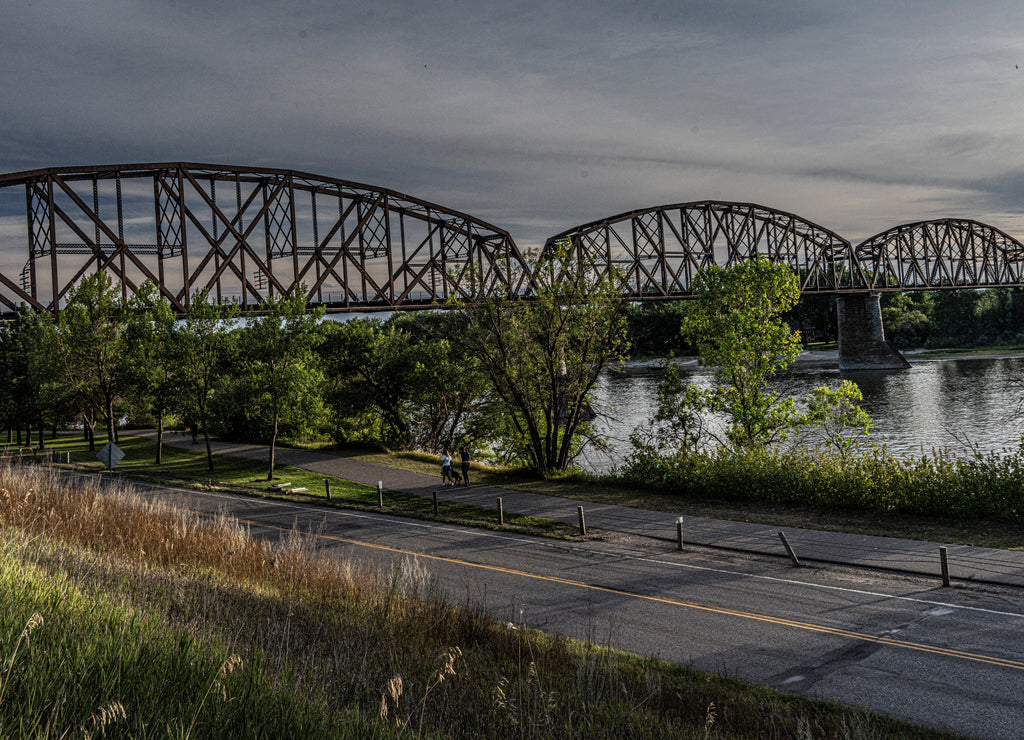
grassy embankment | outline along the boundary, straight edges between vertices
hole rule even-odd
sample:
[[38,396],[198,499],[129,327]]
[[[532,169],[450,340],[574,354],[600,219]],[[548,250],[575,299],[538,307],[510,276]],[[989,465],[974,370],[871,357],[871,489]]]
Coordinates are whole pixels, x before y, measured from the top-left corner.
[[[377,488],[284,465],[275,466],[275,480],[267,482],[267,462],[215,454],[215,470],[208,471],[204,444],[181,448],[164,445],[161,465],[155,464],[156,444],[150,439],[130,436],[130,432],[122,432],[118,445],[125,453],[125,458],[116,465],[115,475],[144,481],[168,483],[205,490],[231,491],[249,495],[310,503],[318,505],[379,511],[386,513],[555,537],[573,537],[578,528],[557,522],[508,512],[504,516],[504,524],[499,528],[497,510],[439,501],[437,516],[433,512],[433,501],[428,498],[385,489],[383,507],[378,507]],[[45,448],[41,455],[71,452],[71,463],[78,469],[100,473],[104,468],[81,436],[62,434],[55,439],[45,438]],[[276,490],[271,484],[292,483],[288,489]],[[325,479],[330,481],[332,498],[327,501]],[[7,455],[18,455],[18,447],[7,446]],[[97,451],[105,444],[105,437],[96,442]],[[291,488],[306,488],[306,492],[290,493]],[[438,466],[434,464],[429,472],[436,476]],[[24,447],[21,453],[31,456],[31,451]]]
[[298,535],[276,546],[258,542],[227,521],[206,521],[143,503],[129,495],[66,490],[45,469],[0,467],[0,661],[0,737],[411,737],[934,738],[949,737],[829,703],[813,702],[656,661],[496,623],[472,607],[456,608],[437,598],[423,570],[412,560],[387,571],[366,571],[318,554]]

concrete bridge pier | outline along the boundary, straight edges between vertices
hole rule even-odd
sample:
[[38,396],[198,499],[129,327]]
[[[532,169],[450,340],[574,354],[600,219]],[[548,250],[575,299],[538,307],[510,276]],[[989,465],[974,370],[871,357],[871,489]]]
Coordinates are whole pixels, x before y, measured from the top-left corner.
[[885,340],[880,308],[880,296],[876,294],[837,295],[839,370],[883,370],[906,369],[911,366],[893,345]]

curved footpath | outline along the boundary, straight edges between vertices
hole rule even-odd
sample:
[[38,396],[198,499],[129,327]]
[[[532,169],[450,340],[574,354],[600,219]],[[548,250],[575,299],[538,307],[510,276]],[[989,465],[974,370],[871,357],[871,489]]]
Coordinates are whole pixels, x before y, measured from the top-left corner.
[[[493,509],[499,496],[506,512],[578,524],[578,507],[583,506],[587,528],[619,533],[650,540],[652,546],[677,547],[677,516],[670,513],[556,497],[482,485],[452,488],[440,486],[440,478],[319,452],[277,448],[276,463],[373,486],[382,481],[383,488],[430,498],[435,491],[441,500]],[[684,545],[703,546],[783,558],[789,558],[780,536],[782,532],[799,561],[839,564],[941,578],[940,543],[794,528],[781,529],[769,525],[685,516],[683,524]],[[1024,587],[1024,552],[959,545],[947,545],[949,579]],[[214,453],[260,460],[267,460],[267,446],[216,441],[211,442]],[[191,437],[165,433],[164,445],[192,448]],[[156,440],[156,432],[128,432]]]

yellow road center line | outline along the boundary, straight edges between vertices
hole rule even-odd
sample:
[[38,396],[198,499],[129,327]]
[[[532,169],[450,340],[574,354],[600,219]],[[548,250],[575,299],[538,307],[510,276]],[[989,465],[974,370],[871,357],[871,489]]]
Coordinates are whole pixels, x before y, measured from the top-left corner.
[[[499,566],[472,562],[450,557],[430,554],[327,534],[308,532],[301,532],[307,536],[329,540],[361,547],[410,556],[563,585],[711,613],[734,617],[889,646],[1020,670],[1024,670],[1024,662],[901,640],[800,621],[686,601],[669,597],[647,595],[612,587],[593,584],[557,576],[546,575]],[[293,529],[251,520],[234,519],[243,524],[289,532]]]

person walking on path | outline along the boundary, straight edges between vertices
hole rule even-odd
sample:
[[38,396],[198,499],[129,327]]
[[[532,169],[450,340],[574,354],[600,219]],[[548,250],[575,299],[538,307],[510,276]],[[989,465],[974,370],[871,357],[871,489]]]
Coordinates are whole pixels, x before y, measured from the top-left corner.
[[465,446],[461,446],[459,450],[461,462],[461,469],[464,487],[468,487],[469,483],[469,474],[471,457]]
[[442,462],[442,487],[445,487],[450,484],[454,487],[454,480],[452,474],[452,457],[446,448],[443,452],[441,460]]

